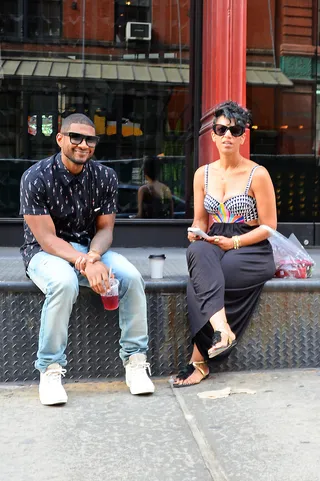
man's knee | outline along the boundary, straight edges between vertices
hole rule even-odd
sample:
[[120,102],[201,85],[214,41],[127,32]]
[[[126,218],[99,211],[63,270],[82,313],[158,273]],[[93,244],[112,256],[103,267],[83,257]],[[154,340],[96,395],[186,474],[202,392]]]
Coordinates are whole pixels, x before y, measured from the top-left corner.
[[140,272],[132,265],[130,269],[127,270],[125,274],[122,278],[121,281],[122,288],[126,290],[129,289],[140,289],[142,286],[144,289],[144,282]]
[[49,282],[47,291],[53,294],[58,294],[62,295],[66,298],[76,299],[79,293],[79,285],[77,277],[75,273],[72,271],[67,274],[65,273],[60,277],[56,276]]

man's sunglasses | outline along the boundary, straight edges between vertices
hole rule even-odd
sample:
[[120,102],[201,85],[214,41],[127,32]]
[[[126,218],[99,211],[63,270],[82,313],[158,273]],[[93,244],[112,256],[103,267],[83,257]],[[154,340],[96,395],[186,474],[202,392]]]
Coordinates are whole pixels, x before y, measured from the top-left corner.
[[233,137],[240,137],[245,132],[245,128],[239,125],[230,126],[226,126],[221,124],[217,124],[213,125],[213,130],[216,135],[220,136],[224,136],[227,131],[228,129]]
[[73,132],[69,132],[65,133],[61,134],[64,135],[69,136],[70,140],[70,143],[74,145],[80,145],[84,139],[86,143],[89,148],[95,148],[98,143],[100,139],[98,136],[88,136]]

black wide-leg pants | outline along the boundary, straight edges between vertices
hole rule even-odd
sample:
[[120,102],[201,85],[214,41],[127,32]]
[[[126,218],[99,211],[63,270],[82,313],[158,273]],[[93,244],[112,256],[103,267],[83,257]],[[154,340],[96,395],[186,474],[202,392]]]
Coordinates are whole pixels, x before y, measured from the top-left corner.
[[[187,259],[189,274],[189,280],[187,288],[187,295],[188,309],[191,331],[194,342],[205,359],[208,359],[208,351],[212,346],[213,329],[209,320],[213,315],[225,307],[227,321],[238,340],[245,331],[258,300],[265,282],[273,277],[275,270],[272,248],[267,240],[235,250],[223,251],[220,247],[201,240],[190,244],[187,250]],[[222,235],[228,237],[244,234],[255,228],[246,224],[235,223],[231,224],[215,223],[210,230],[210,235]],[[224,355],[215,358],[218,362]]]

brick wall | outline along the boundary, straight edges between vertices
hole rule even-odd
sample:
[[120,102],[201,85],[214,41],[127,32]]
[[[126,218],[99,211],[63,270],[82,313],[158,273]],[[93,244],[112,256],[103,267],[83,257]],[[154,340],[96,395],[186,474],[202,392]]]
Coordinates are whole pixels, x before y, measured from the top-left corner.
[[[86,9],[85,36],[86,40],[113,41],[114,37],[114,1],[106,0],[86,0]],[[62,30],[64,39],[74,39],[82,37],[82,2],[79,0],[77,10],[71,10],[71,2],[63,2],[63,26]]]
[[308,45],[312,46],[313,42],[313,26],[315,23],[315,19],[313,19],[313,4],[312,0],[282,0],[281,12],[282,22],[282,34],[281,43],[286,44],[291,44]]

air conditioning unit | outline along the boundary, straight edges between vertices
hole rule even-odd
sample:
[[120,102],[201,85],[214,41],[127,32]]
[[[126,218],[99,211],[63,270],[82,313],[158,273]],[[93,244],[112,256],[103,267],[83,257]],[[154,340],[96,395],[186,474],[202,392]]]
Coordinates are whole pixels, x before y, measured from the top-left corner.
[[128,22],[126,25],[126,40],[137,40],[150,41],[151,39],[151,27],[152,27],[151,23],[135,22]]

